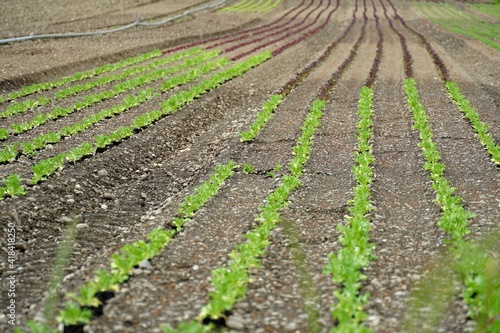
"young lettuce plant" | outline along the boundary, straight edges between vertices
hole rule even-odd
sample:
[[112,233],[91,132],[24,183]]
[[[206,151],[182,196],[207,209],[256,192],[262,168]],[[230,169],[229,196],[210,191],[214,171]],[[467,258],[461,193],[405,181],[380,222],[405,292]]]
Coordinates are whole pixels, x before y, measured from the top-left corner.
[[102,134],[94,136],[93,141],[94,139],[94,144],[99,148],[104,148],[109,144],[111,144],[111,140],[108,135],[104,134]]
[[15,174],[13,174],[3,179],[3,181],[5,185],[5,193],[13,197],[16,196],[22,196],[26,194],[25,190],[20,183],[21,183],[21,179],[19,175]]
[[19,153],[18,151],[18,147],[17,143],[12,145],[7,145],[1,150],[0,151],[0,163],[12,162],[16,159]]
[[32,183],[34,185],[41,181],[46,179],[50,175],[59,170],[59,171],[63,169],[66,155],[63,153],[54,157],[43,160],[36,164],[31,167],[33,172]]
[[244,173],[249,174],[253,173],[255,171],[255,167],[246,163],[244,163],[243,170]]
[[0,140],[4,140],[8,138],[9,134],[9,133],[8,129],[4,128],[0,128]]
[[59,312],[59,316],[56,317],[57,321],[67,326],[79,324],[79,323],[84,324],[89,324],[92,314],[91,310],[81,307],[77,304],[73,302],[68,302],[65,308]]
[[86,142],[80,145],[80,146],[72,148],[71,150],[66,153],[66,158],[69,162],[74,163],[75,163],[81,159],[85,156],[87,156],[92,155],[95,151],[94,147],[93,147],[92,143]]

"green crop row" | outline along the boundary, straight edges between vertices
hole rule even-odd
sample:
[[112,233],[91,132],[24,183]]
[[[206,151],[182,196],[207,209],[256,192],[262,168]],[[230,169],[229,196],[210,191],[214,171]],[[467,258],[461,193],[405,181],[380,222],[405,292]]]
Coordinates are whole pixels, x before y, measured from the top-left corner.
[[[243,74],[252,68],[257,66],[271,58],[271,52],[267,51],[249,58],[241,63],[235,64],[229,68],[213,75],[210,79],[206,79],[191,89],[185,94],[180,93],[181,97],[173,96],[162,104],[163,115],[171,114],[175,108],[179,108],[212,89],[216,88],[223,83]],[[235,167],[234,162],[230,161],[227,165],[217,169],[217,175],[210,177],[209,181],[198,188],[197,194],[189,196],[180,208],[177,216],[171,224],[178,230],[193,216],[196,207],[204,204],[209,198],[208,194],[217,190],[224,180],[232,174]],[[112,258],[112,267],[114,271],[125,271],[126,267],[130,267],[130,263],[138,258],[144,258],[141,253],[152,253],[152,249],[159,246],[164,247],[176,232],[176,230],[156,229],[148,235],[149,242],[139,242],[135,245],[130,245],[120,251],[122,255],[118,254]],[[93,281],[89,283],[89,287],[85,287],[72,299],[85,300],[86,304],[96,304],[95,297],[100,290],[116,290],[118,283],[123,282],[123,277],[117,278],[111,273],[104,271],[99,271]],[[92,311],[73,302],[68,302],[66,307],[60,314],[57,319],[66,325],[85,324],[89,323]],[[53,329],[46,328],[44,324],[30,321],[28,326],[33,333],[53,333]],[[52,169],[62,168],[67,154],[60,154],[52,159]],[[131,126],[116,130],[112,135],[128,137],[133,134]],[[87,154],[96,149],[89,143],[85,143],[72,150],[81,150],[81,154]],[[99,287],[99,291],[95,285],[108,287]],[[152,243],[156,245],[147,245]]]
[[[79,288],[78,293],[67,293],[67,297],[72,300],[67,302],[65,308],[59,312],[58,321],[65,325],[88,324],[92,315],[91,309],[100,306],[99,294],[105,292],[118,292],[120,284],[127,280],[133,268],[143,261],[150,260],[169,244],[172,239],[182,228],[182,224],[189,222],[198,210],[215,195],[228,178],[234,174],[234,170],[237,166],[232,160],[225,165],[217,165],[214,173],[180,204],[178,211],[171,224],[177,229],[170,229],[156,228],[147,235],[147,241],[139,241],[125,245],[116,253],[111,256],[110,270],[97,270],[92,280]],[[33,333],[51,333],[55,331],[45,326],[45,324],[32,321],[28,324]]]
[[471,15],[465,15],[463,11],[458,11],[450,5],[446,4],[430,4],[426,3],[425,7],[431,14],[445,24],[476,33],[478,35],[486,37],[494,40],[498,37],[499,31],[498,27],[492,23],[480,20]]
[[[253,67],[257,66],[272,57],[270,52],[266,51],[215,74],[211,77],[194,86],[189,91],[182,91],[171,97],[161,104],[161,110],[155,110],[139,116],[132,120],[130,126],[120,128],[108,135],[100,135],[94,138],[94,143],[86,142],[77,147],[73,148],[69,151],[41,161],[32,167],[33,174],[31,182],[35,184],[45,179],[55,172],[64,168],[65,160],[75,162],[87,156],[93,155],[99,147],[96,145],[108,145],[118,143],[122,140],[133,135],[134,131],[146,127],[167,115],[171,114],[180,108],[209,91],[216,88],[225,82],[242,75]],[[215,66],[220,66],[225,64],[227,60],[223,58],[215,62]],[[0,199],[7,194],[6,186],[0,186],[0,193],[4,195]]]
[[194,66],[217,56],[220,51],[213,50],[186,60],[181,64],[165,69],[156,70],[152,72],[146,73],[113,86],[110,90],[86,96],[81,100],[77,102],[72,106],[64,108],[62,107],[56,107],[51,112],[38,114],[30,121],[11,124],[10,128],[13,132],[18,134],[23,133],[41,125],[50,120],[54,120],[58,118],[66,116],[74,112],[111,98],[125,92],[160,79],[166,76]]
[[458,86],[455,82],[447,81],[445,84],[446,89],[458,108],[468,119],[481,142],[491,156],[493,162],[500,165],[500,146],[496,144],[494,139],[489,131],[488,125],[482,121],[480,119],[475,109],[471,106],[469,101],[462,95]]
[[283,102],[283,97],[280,93],[275,95],[271,95],[269,99],[263,104],[262,109],[259,113],[255,122],[251,125],[247,131],[240,133],[241,140],[242,142],[251,141],[255,138],[266,124],[270,120],[274,117],[274,112],[277,107]]
[[[182,202],[180,206],[177,214],[172,223],[176,228],[167,230],[160,228],[155,229],[147,235],[148,241],[138,241],[134,243],[125,245],[116,253],[111,256],[111,268],[109,271],[101,270],[97,271],[93,280],[79,288],[78,294],[69,293],[67,297],[76,301],[78,305],[72,302],[68,302],[66,308],[60,312],[58,321],[66,325],[74,325],[78,323],[88,324],[90,317],[90,311],[85,312],[85,308],[98,307],[101,302],[96,296],[100,292],[112,291],[116,293],[119,289],[119,285],[129,278],[130,271],[142,261],[149,260],[157,254],[166,246],[169,244],[173,236],[182,229],[182,224],[191,220],[195,212],[199,210],[210,198],[214,196],[222,185],[233,173],[236,166],[232,160],[225,165],[216,167],[215,173]],[[76,311],[77,306],[81,311]]]
[[[444,176],[445,166],[441,162],[441,158],[428,123],[428,117],[421,103],[415,80],[411,78],[405,81],[404,85],[407,101],[414,119],[414,128],[418,130],[421,142],[419,143],[425,159],[425,169],[429,171],[436,197],[436,201],[440,206],[443,214],[438,222],[439,226],[451,236],[454,255],[459,258],[457,262],[463,262],[462,257],[467,256],[467,248],[473,246],[470,241],[464,240],[464,236],[470,233],[468,226],[468,220],[476,216],[462,207],[461,198],[454,193],[457,188],[453,188]],[[497,278],[496,287],[492,285],[487,270],[488,256],[486,255],[474,259],[475,265],[469,264],[454,268],[462,278],[465,285],[463,296],[469,308],[470,314],[486,332],[494,332],[499,323],[495,318],[500,312],[500,284]]]
[[241,9],[239,8],[244,8],[249,5],[252,5],[255,0],[241,0],[241,1],[231,6],[223,8],[220,10],[218,11],[222,12],[226,11],[231,12],[239,11]]
[[[51,98],[47,97],[40,97],[36,100],[28,100],[21,102],[14,102],[9,105],[5,111],[0,112],[0,118],[7,118],[14,115],[33,109],[37,107],[43,106],[51,102]],[[0,140],[5,138],[2,136],[0,136]]]
[[21,196],[26,194],[26,192],[24,188],[23,188],[21,184],[21,180],[20,176],[16,174],[13,174],[2,180],[6,186],[0,187],[0,199],[7,195],[14,197],[15,196]]
[[[172,56],[157,60],[145,66],[140,66],[128,69],[121,73],[102,77],[94,81],[87,83],[73,86],[55,93],[54,95],[56,100],[66,97],[109,83],[126,78],[135,74],[150,70],[156,67],[170,63],[192,55],[201,52],[201,48],[194,48],[186,51],[177,53]],[[37,100],[29,100],[19,103],[13,103],[5,110],[7,111],[0,112],[0,118],[5,118],[34,109],[34,108],[45,105],[52,101],[52,99],[48,97],[41,97]],[[8,134],[7,129],[0,129],[0,140],[7,138]]]
[[366,215],[373,209],[370,198],[371,194],[370,186],[373,180],[373,172],[371,166],[374,160],[372,153],[372,147],[369,141],[372,136],[372,117],[373,113],[372,106],[373,93],[372,89],[365,86],[360,92],[360,98],[358,104],[358,111],[359,119],[357,123],[358,132],[357,137],[358,149],[355,154],[355,165],[352,170],[357,183],[354,189],[354,197],[349,203],[350,216],[347,216],[347,225],[339,224],[337,228],[341,233],[339,240],[343,247],[335,254],[331,252],[328,256],[328,262],[324,269],[325,273],[332,275],[332,281],[343,287],[340,291],[335,291],[334,295],[338,301],[332,307],[332,314],[336,324],[330,332],[339,332],[366,333],[372,331],[361,322],[368,316],[362,309],[369,298],[369,294],[360,295],[361,281],[367,278],[361,271],[374,259],[373,249],[374,245],[369,242],[370,237],[369,232],[371,228],[371,224]]
[[475,26],[473,26],[466,28],[451,21],[442,19],[437,19],[422,7],[425,7],[419,2],[415,2],[417,8],[425,15],[431,20],[437,24],[449,30],[462,35],[478,40],[491,47],[497,50],[500,50],[500,44],[495,43],[494,41],[488,38],[482,36],[480,32]]
[[102,77],[94,81],[83,84],[76,85],[60,91],[56,92],[54,95],[56,99],[60,99],[103,85],[129,77],[136,74],[150,70],[157,67],[162,66],[181,59],[187,57],[191,56],[198,53],[202,51],[198,46],[197,48],[193,48],[186,51],[176,53],[172,56],[161,59],[156,60],[147,65],[143,66],[139,66],[132,68],[127,69],[121,73]]
[[73,82],[82,80],[91,77],[96,76],[145,61],[162,55],[161,50],[154,50],[154,51],[120,61],[120,62],[112,64],[107,64],[89,71],[75,73],[72,76],[63,78],[56,81],[35,84],[23,87],[19,90],[11,93],[5,96],[0,96],[0,103],[12,100],[38,92],[52,89]]
[[462,199],[453,193],[457,190],[452,187],[444,176],[445,166],[441,161],[441,157],[436,144],[433,139],[433,135],[428,122],[428,117],[421,103],[415,80],[411,78],[405,81],[404,86],[408,105],[412,113],[414,121],[414,128],[418,130],[421,142],[419,143],[426,161],[424,167],[428,171],[433,182],[433,188],[436,192],[436,200],[442,208],[443,214],[438,223],[440,227],[446,231],[452,238],[454,242],[458,242],[462,240],[463,236],[470,233],[467,221],[475,215],[465,210],[461,205]]
[[[500,31],[500,27],[498,25],[488,21],[484,20],[477,16],[472,13],[465,11],[461,10],[454,6],[446,3],[446,4],[442,5],[446,10],[448,15],[450,15],[459,20],[466,23],[483,27],[488,31],[496,31],[496,32]],[[498,34],[492,37],[497,39]]]
[[[32,155],[49,144],[53,144],[59,142],[62,138],[71,136],[81,132],[93,126],[104,119],[111,118],[145,102],[159,95],[158,93],[154,93],[153,89],[147,89],[140,92],[136,95],[130,95],[124,98],[122,103],[86,117],[79,123],[64,127],[63,129],[57,132],[51,132],[39,135],[35,138],[25,142],[19,142],[13,145],[6,145],[0,152],[0,163],[8,163],[14,161],[20,154],[25,155]],[[22,148],[19,153],[18,148]]]
[[244,0],[232,6],[221,9],[220,11],[237,12],[242,12],[255,11],[264,12],[269,10],[277,6],[282,0]]
[[469,8],[471,8],[474,10],[493,16],[500,17],[500,4],[497,0],[495,4],[469,4]]
[[[259,267],[261,257],[265,254],[269,241],[270,234],[280,219],[279,212],[286,204],[289,195],[296,187],[300,186],[300,179],[303,173],[303,167],[310,156],[314,133],[318,130],[326,102],[322,100],[315,100],[312,105],[301,129],[302,133],[293,149],[295,155],[289,165],[289,174],[282,177],[282,184],[267,197],[265,206],[260,208],[260,214],[255,218],[259,224],[257,228],[244,235],[247,241],[236,246],[229,255],[231,262],[227,267],[218,268],[212,271],[211,281],[214,291],[210,293],[210,300],[202,309],[196,321],[181,324],[176,328],[165,326],[161,327],[166,333],[183,332],[207,332],[212,326],[209,321],[225,317],[235,304],[245,296],[249,279],[248,270],[253,267]],[[201,323],[208,321],[207,325]]]
[[[5,146],[0,152],[0,163],[8,163],[14,161],[20,154],[17,148],[21,148],[21,154],[27,155],[36,153],[36,151],[43,148],[47,145],[59,142],[62,138],[77,134],[87,129],[101,121],[107,118],[111,118],[122,113],[131,108],[139,105],[159,95],[150,88],[140,92],[137,96],[131,95],[124,98],[123,103],[101,111],[86,117],[79,123],[64,127],[61,131],[43,134],[29,141]],[[173,88],[193,81],[202,75],[214,70],[221,66],[227,64],[228,60],[224,58],[217,61],[211,61],[196,68],[192,69],[187,73],[180,74],[169,79],[163,83],[161,88],[163,92]],[[101,148],[114,142],[108,135],[100,135],[95,138],[96,147]],[[147,127],[150,123],[146,116],[140,116],[135,118],[133,124],[136,128]]]

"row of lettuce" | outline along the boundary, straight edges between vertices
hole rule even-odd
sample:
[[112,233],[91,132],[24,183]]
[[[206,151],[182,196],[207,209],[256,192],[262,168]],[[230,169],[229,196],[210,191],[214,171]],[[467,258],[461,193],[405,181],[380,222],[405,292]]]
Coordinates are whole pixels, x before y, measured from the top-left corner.
[[[55,106],[50,112],[40,112],[33,116],[31,120],[20,123],[12,123],[9,128],[0,128],[0,139],[6,140],[10,134],[20,134],[42,125],[51,120],[55,120],[69,115],[77,111],[79,111],[106,100],[108,100],[126,92],[156,81],[167,76],[181,71],[201,63],[218,55],[218,51],[210,51],[186,60],[181,64],[163,69],[154,70],[127,80],[111,87],[111,89],[88,95],[77,101],[73,105],[66,107]],[[170,57],[166,57],[162,62],[169,63],[190,56],[201,51],[198,49],[184,51]],[[74,94],[81,92],[79,85],[68,88],[68,90],[74,90]],[[94,86],[96,80],[87,85]]]
[[[464,286],[462,295],[468,307],[470,317],[474,319],[478,325],[478,331],[487,332],[496,332],[500,327],[500,322],[496,318],[500,312],[500,275],[490,275],[487,268],[491,255],[480,251],[478,256],[471,261],[467,252],[478,246],[471,240],[464,237],[470,233],[469,222],[476,214],[466,210],[462,203],[463,199],[456,194],[456,190],[445,176],[446,167],[442,162],[440,153],[428,121],[429,117],[422,104],[415,79],[411,75],[406,78],[403,88],[406,96],[408,106],[412,114],[414,124],[413,128],[419,132],[420,141],[419,145],[425,161],[424,167],[431,179],[436,201],[441,209],[442,215],[438,221],[438,226],[450,236],[451,240],[454,263],[450,263],[451,268],[459,275]],[[500,164],[500,148],[494,141],[489,131],[487,124],[481,121],[476,111],[462,94],[457,84],[451,80],[448,70],[442,60],[424,36],[415,30],[409,27],[397,11],[391,0],[387,0],[395,12],[395,18],[400,21],[405,28],[418,37],[431,57],[442,79],[443,87],[458,108],[469,121],[477,136],[494,163]],[[412,68],[412,58],[407,48],[403,47],[405,67]],[[401,40],[402,47],[406,41]]]
[[218,11],[221,12],[265,12],[270,10],[278,6],[281,2],[281,0],[241,0],[241,1],[231,6],[226,7]]
[[[218,51],[210,51],[190,59],[179,65],[172,67],[167,70],[160,70],[161,73],[151,72],[139,81],[143,84],[146,84],[187,68],[188,71],[169,78],[161,84],[158,90],[151,88],[142,90],[135,94],[128,95],[123,98],[122,103],[114,105],[111,107],[84,117],[80,122],[66,126],[57,132],[53,131],[42,134],[23,142],[20,140],[13,144],[6,144],[0,152],[0,163],[9,163],[15,161],[20,155],[32,155],[49,144],[57,143],[64,138],[75,135],[94,126],[103,120],[112,118],[151,99],[176,87],[189,83],[214,70],[227,64],[228,60],[224,58],[218,60],[208,61],[218,55]],[[47,114],[43,120],[55,119],[62,113],[57,112],[56,114],[52,113]],[[69,107],[64,115],[68,115],[78,109]],[[111,90],[112,95],[118,94],[115,90]],[[129,85],[126,89],[132,89]],[[122,90],[121,93],[127,90]]]
[[[422,13],[432,21],[450,31],[478,40],[496,50],[500,52],[500,45],[498,42],[498,37],[500,34],[500,27],[493,21],[488,21],[481,18],[469,11],[462,10],[448,3],[433,3],[417,1],[415,5]],[[488,14],[494,13],[495,5]],[[496,4],[496,8],[500,7]]]
[[9,101],[13,101],[19,98],[43,91],[46,91],[89,78],[97,76],[139,63],[156,57],[160,57],[163,53],[159,50],[155,50],[138,56],[125,59],[113,64],[107,64],[89,71],[79,72],[67,77],[54,81],[34,84],[22,87],[21,89],[10,93],[6,95],[0,96],[0,104]]
[[[233,174],[233,170],[237,167],[234,162],[230,161],[226,165],[217,167],[213,175],[190,195],[185,200],[180,206],[177,214],[171,224],[173,228],[167,230],[159,228],[155,229],[148,234],[148,241],[139,241],[125,246],[111,257],[111,266],[109,270],[100,270],[95,273],[94,279],[80,288],[77,294],[69,294],[66,306],[58,315],[57,320],[68,327],[88,324],[92,315],[92,310],[100,306],[102,294],[119,290],[119,285],[128,279],[134,267],[142,261],[150,259],[166,246],[175,235],[182,230],[183,225],[191,220],[197,210],[214,195],[224,182],[228,178]],[[135,126],[123,127],[114,132],[110,136],[116,135],[116,139],[111,139],[112,143],[118,142],[124,138],[133,135],[134,131],[148,126],[157,120],[173,112],[209,91],[257,66],[271,58],[271,53],[267,51],[252,57],[240,63],[235,64],[192,87],[189,91],[185,91],[175,95],[163,102],[161,110],[153,111],[141,116],[141,120],[134,120]],[[33,332],[58,332],[47,324],[31,320],[27,325]],[[49,165],[45,173],[49,174],[58,168],[62,168],[67,155],[61,154],[51,159],[54,165]],[[96,145],[85,143],[72,150],[83,150],[85,144],[93,153],[97,149]],[[227,60],[223,58],[216,63],[227,64]],[[83,158],[82,154],[75,153],[76,159]],[[21,195],[23,190],[21,187],[17,194]]]
[[[115,144],[152,124],[167,115],[171,114],[190,102],[227,81],[242,74],[271,57],[270,52],[264,52],[240,63],[231,64],[227,69],[223,69],[197,84],[193,85],[189,90],[179,92],[159,104],[161,109],[146,112],[134,118],[128,126],[121,127],[107,134],[100,134],[95,137],[93,142],[85,142],[76,147],[72,148],[68,151],[40,161],[31,167],[33,175],[30,183],[35,184],[42,181],[55,172],[64,168],[67,162],[75,162],[87,156],[93,155],[99,149]],[[188,72],[167,80],[162,89],[170,89],[178,85],[190,82],[216,69],[229,65],[229,61],[225,57],[220,59],[208,62]],[[12,187],[10,183],[0,187],[0,194],[2,198],[7,195],[12,195],[16,193],[25,193],[25,191],[7,191]],[[153,92],[147,90],[138,96],[138,99],[132,100],[136,103],[154,96]],[[10,182],[19,180],[19,176],[10,175],[6,179]],[[215,55],[217,51],[211,51],[206,55]],[[121,108],[119,105],[115,110],[119,113]],[[23,186],[18,183],[16,188]],[[84,127],[90,123],[81,125]]]

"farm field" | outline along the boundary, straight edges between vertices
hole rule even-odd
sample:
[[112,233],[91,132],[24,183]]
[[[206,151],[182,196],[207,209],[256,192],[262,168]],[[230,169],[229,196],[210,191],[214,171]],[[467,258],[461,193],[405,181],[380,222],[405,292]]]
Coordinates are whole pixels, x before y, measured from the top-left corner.
[[135,27],[116,33],[74,38],[51,38],[0,44],[0,164],[1,332],[237,332],[500,332],[500,166],[500,5],[485,1],[333,0],[136,1],[112,0],[78,2],[5,0],[0,16],[0,39],[37,34],[105,30],[136,22],[153,22],[179,15],[177,19],[161,25]]

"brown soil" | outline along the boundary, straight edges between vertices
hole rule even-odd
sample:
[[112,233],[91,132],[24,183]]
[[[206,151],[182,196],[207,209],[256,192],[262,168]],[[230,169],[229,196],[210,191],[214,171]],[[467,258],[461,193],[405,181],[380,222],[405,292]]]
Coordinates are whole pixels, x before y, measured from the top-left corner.
[[[37,186],[30,186],[26,196],[0,200],[0,219],[3,236],[9,222],[16,222],[17,270],[16,317],[18,326],[26,329],[28,319],[40,319],[55,255],[68,217],[76,217],[80,226],[59,293],[63,296],[90,280],[97,269],[108,269],[110,256],[127,243],[142,240],[155,226],[168,228],[182,200],[211,175],[214,167],[231,159],[254,166],[256,173],[246,174],[240,168],[161,253],[150,261],[151,267],[137,270],[85,329],[89,332],[160,332],[160,324],[174,324],[195,318],[208,299],[210,271],[227,264],[232,247],[244,241],[243,234],[256,226],[254,220],[269,193],[278,186],[293,155],[292,149],[312,100],[348,56],[360,34],[363,20],[363,1],[359,1],[355,25],[331,54],[288,95],[268,124],[252,143],[240,143],[239,136],[254,120],[264,101],[325,51],[326,46],[341,36],[351,21],[355,2],[342,0],[328,25],[313,35],[245,74],[228,82],[123,142],[63,169]],[[370,292],[366,324],[376,332],[400,332],[412,289],[442,252],[448,235],[436,225],[441,213],[436,203],[415,130],[402,86],[405,76],[400,41],[384,16],[381,2],[385,5],[396,29],[405,36],[413,61],[414,74],[448,177],[467,209],[477,215],[471,222],[472,236],[486,234],[500,225],[500,176],[469,124],[447,95],[433,61],[417,37],[394,18],[394,13],[387,0],[374,2],[384,38],[382,59],[374,88],[373,164],[375,180],[372,186],[371,240],[377,257],[364,271],[368,279],[362,282],[362,292]],[[344,223],[355,182],[353,175],[358,94],[367,79],[376,51],[377,35],[372,1],[367,1],[367,32],[353,61],[328,95],[327,104],[300,187],[289,196],[290,204],[281,211],[281,223],[271,233],[270,243],[260,269],[252,269],[246,297],[235,305],[221,330],[225,332],[326,332],[335,324],[330,312],[334,291],[339,289],[323,271],[328,254],[340,249],[338,223]],[[95,37],[39,40],[0,45],[0,93],[8,93],[28,84],[52,80],[156,49],[164,49],[271,23],[303,0],[285,1],[268,13],[219,13],[213,10],[198,12],[173,23],[153,28],[136,28],[123,32]],[[63,5],[64,1],[7,1],[0,15],[0,30],[3,38],[27,34],[95,30],[132,22],[140,11],[144,20],[168,17],[211,1],[96,0]],[[402,18],[429,41],[483,121],[487,122],[496,142],[500,143],[500,53],[478,42],[447,31],[431,23],[406,0],[393,0]],[[36,157],[22,157],[12,163],[0,165],[0,180],[14,171],[29,179],[30,165],[125,124],[137,115],[158,108],[158,103],[195,82],[166,94],[41,151]],[[119,96],[0,143],[13,143],[71,124],[90,114],[119,103],[123,97]],[[470,332],[474,327],[463,301],[458,295],[442,321],[441,330],[448,332]],[[0,127],[31,118],[35,112],[48,111],[56,105],[70,105],[83,96],[108,89],[108,85],[14,117],[0,120]],[[2,278],[7,275],[7,237],[0,237]],[[227,54],[232,57],[280,36],[276,35]],[[333,8],[335,1],[325,1],[305,22],[310,24],[321,10]],[[11,332],[5,312],[0,313],[0,331]],[[300,35],[296,34],[264,49],[274,50]],[[267,175],[279,162],[282,166],[274,178]],[[53,95],[54,90],[19,99]],[[320,0],[306,0],[302,8],[312,2],[311,10]],[[2,289],[2,310],[6,305],[6,290]],[[325,11],[311,30],[327,18]],[[219,46],[223,50],[242,41]],[[308,10],[297,17],[296,22],[306,17]],[[9,103],[0,104],[1,112]]]

